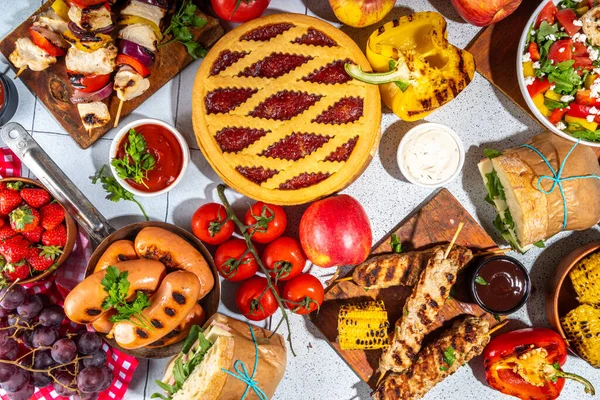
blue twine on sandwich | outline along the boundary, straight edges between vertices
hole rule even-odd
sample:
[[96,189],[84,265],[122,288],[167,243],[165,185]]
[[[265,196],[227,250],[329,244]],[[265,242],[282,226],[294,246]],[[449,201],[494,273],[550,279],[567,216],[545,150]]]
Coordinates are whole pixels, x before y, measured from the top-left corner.
[[[563,202],[563,226],[562,230],[566,230],[568,219],[568,211],[567,202],[562,182],[580,179],[600,179],[600,176],[594,174],[586,175],[579,175],[563,178],[562,175],[564,168],[569,157],[577,145],[581,142],[580,138],[573,146],[566,155],[563,160],[557,173],[546,157],[537,149],[529,144],[525,144],[521,146],[530,149],[539,155],[551,172],[553,176],[545,175],[540,176],[537,183],[539,191],[547,195],[551,194],[557,187],[559,188]],[[542,187],[543,180],[550,180],[552,184],[548,191]]]
[[235,373],[223,368],[220,370],[244,382],[247,386],[240,400],[244,400],[251,388],[260,400],[269,400],[267,395],[262,390],[254,379],[257,370],[259,358],[258,345],[252,326],[248,323],[255,349],[255,360],[252,375],[249,375],[245,365],[241,360],[237,360],[234,364]]

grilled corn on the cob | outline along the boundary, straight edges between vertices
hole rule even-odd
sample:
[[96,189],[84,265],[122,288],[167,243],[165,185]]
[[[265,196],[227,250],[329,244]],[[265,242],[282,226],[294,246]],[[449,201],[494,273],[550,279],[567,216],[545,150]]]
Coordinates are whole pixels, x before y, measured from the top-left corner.
[[571,311],[563,318],[561,322],[571,346],[576,350],[578,354],[596,368],[600,368],[600,306],[595,306],[584,304]]
[[577,264],[569,274],[571,280],[574,288],[578,296],[580,303],[589,304],[600,304],[600,252],[586,257]]
[[341,350],[356,350],[360,349],[367,350],[384,348],[389,345],[388,333],[389,323],[386,310],[383,301],[373,301],[355,304],[342,305],[338,317],[338,324],[339,342]]

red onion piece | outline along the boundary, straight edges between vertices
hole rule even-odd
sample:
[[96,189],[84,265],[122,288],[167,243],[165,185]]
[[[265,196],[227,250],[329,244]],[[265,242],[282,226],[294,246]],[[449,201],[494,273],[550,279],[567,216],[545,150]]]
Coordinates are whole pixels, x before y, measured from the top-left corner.
[[85,93],[78,90],[74,90],[73,94],[70,99],[73,104],[100,101],[110,96],[113,90],[113,84],[111,80],[105,87],[95,92],[89,93]]
[[115,26],[114,24],[109,25],[93,32],[88,31],[78,26],[78,25],[71,21],[68,25],[69,30],[78,38],[85,41],[93,41],[96,33],[108,34],[114,30]]
[[169,0],[137,0],[140,1],[140,2],[159,7],[165,9],[169,9],[171,1]]
[[122,38],[119,42],[119,53],[127,55],[134,58],[147,67],[151,67],[155,60],[155,56],[152,51],[138,44],[131,41]]

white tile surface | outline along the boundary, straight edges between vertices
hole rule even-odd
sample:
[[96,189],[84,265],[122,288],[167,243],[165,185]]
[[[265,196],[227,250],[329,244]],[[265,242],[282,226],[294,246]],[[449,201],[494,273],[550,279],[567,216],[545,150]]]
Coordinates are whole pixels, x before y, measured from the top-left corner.
[[[468,152],[463,173],[447,187],[483,225],[492,233],[493,210],[484,201],[485,193],[475,166],[485,147],[494,146],[504,148],[521,143],[541,129],[534,121],[478,74],[467,89],[454,101],[431,115],[427,120],[448,124],[459,133]],[[292,316],[292,327],[298,357],[289,356],[287,372],[275,395],[275,399],[290,400],[369,400],[369,389],[338,356],[312,324],[305,318]],[[401,175],[396,163],[396,150],[401,137],[414,124],[402,122],[385,108],[382,123],[383,136],[378,152],[364,174],[345,191],[358,199],[364,206],[372,224],[374,239],[378,240],[428,196],[431,191],[408,184]],[[21,83],[17,82],[21,101],[15,120],[35,132],[34,137],[99,210],[118,227],[140,219],[136,206],[128,203],[112,203],[104,199],[104,193],[100,186],[93,186],[88,177],[107,160],[110,140],[102,140],[86,151],[79,149]],[[141,200],[152,219],[169,221],[188,229],[191,214],[202,203],[215,200],[215,188],[219,180],[199,150],[191,150],[192,159],[184,180],[167,195]],[[549,249],[535,249],[519,259],[531,269],[535,291],[528,305],[514,316],[526,324],[547,325],[543,308],[545,287],[548,277],[558,260],[574,247],[600,238],[600,230],[596,228],[582,233],[565,233],[548,242]],[[175,125],[187,138],[192,149],[197,149],[191,124],[191,87],[200,61],[196,61],[121,123],[142,117],[160,118]],[[426,400],[457,399],[508,398],[488,388],[484,381],[481,358],[477,358],[450,378],[438,385],[426,396]],[[447,18],[450,42],[459,46],[466,46],[479,29],[462,22],[447,0],[402,0],[386,20],[414,11],[437,10]],[[126,396],[133,400],[148,399],[157,388],[153,380],[162,377],[165,360],[151,361],[142,360]],[[287,11],[314,15],[339,25],[325,0],[272,0],[269,12]],[[0,0],[3,10],[0,16],[0,37],[5,35],[39,6],[39,0]],[[564,369],[587,376],[600,388],[600,374],[575,357],[570,357]],[[232,298],[235,288],[230,284],[223,284],[222,312],[233,315]],[[363,48],[373,28],[357,29],[343,27]],[[574,400],[586,398],[578,385],[568,382],[561,398]],[[295,227],[305,206],[288,208],[290,219],[289,234],[295,234]],[[230,194],[230,198],[240,210],[246,205],[247,199]],[[331,274],[329,270],[315,269],[314,273],[323,278]]]

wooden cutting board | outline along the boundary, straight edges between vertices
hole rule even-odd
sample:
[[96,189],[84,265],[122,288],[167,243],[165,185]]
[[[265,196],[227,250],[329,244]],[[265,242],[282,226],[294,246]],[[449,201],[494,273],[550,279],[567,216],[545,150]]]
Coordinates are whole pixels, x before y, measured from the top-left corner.
[[[83,126],[76,105],[70,103],[69,99],[73,89],[66,78],[66,70],[63,56],[59,58],[58,62],[43,71],[37,72],[28,70],[21,73],[20,78],[34,95],[40,100],[63,128],[75,141],[82,148],[87,148],[106,133],[112,129],[119,104],[119,100],[114,92],[109,98],[109,110],[113,120],[103,127],[94,129],[90,136]],[[193,60],[184,47],[178,43],[172,43],[160,48],[155,64],[151,67],[150,88],[142,95],[123,104],[121,119],[128,115],[181,71]],[[208,23],[201,29],[194,29],[194,37],[206,48],[210,47],[225,33],[217,19],[203,14]],[[14,49],[14,44],[17,39],[23,37],[29,37],[28,31],[33,19],[30,17],[21,24],[0,42],[0,52],[7,58]],[[52,1],[48,1],[32,15],[36,15],[50,8]]]
[[524,0],[514,13],[496,24],[483,28],[466,49],[474,56],[477,71],[485,77],[495,86],[524,110],[532,115],[520,91],[517,78],[516,63],[520,37],[529,19],[542,0]]
[[[402,222],[379,243],[375,245],[372,255],[391,252],[390,239],[392,233],[396,233],[402,243],[404,251],[419,249],[450,242],[460,222],[465,223],[456,243],[470,248],[474,251],[497,249],[495,243],[448,190],[442,189],[418,208]],[[360,350],[342,351],[336,341],[337,334],[337,318],[340,306],[344,304],[374,299],[380,299],[385,302],[391,327],[401,315],[405,300],[410,294],[413,288],[395,287],[379,290],[366,291],[349,280],[335,284],[327,289],[324,300],[319,313],[310,314],[313,322],[339,354],[362,379],[374,389],[378,377],[373,375],[378,366],[381,350],[364,351]],[[492,326],[498,324],[496,318],[468,300],[463,274],[460,274],[452,298],[448,299],[438,315],[438,327],[460,315],[465,314],[484,316]]]

